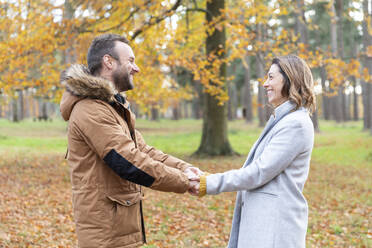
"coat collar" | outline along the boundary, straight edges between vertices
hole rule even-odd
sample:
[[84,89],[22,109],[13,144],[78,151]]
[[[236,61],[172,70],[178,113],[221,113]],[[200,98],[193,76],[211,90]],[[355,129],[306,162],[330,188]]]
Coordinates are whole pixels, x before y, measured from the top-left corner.
[[257,147],[264,138],[266,135],[276,124],[278,122],[289,113],[294,111],[296,105],[292,102],[288,100],[287,101],[283,103],[274,109],[274,111],[267,123],[259,138],[254,145],[249,153],[245,162],[242,167],[244,167],[248,165],[253,161]]
[[88,68],[84,65],[74,64],[61,74],[61,84],[65,86],[66,90],[63,95],[60,105],[60,109],[62,116],[66,121],[69,120],[70,115],[76,103],[82,99],[86,98],[97,99],[111,104],[115,102],[118,102],[124,105],[124,107],[129,108],[129,103],[125,100],[125,96],[121,95],[115,88],[112,82],[106,79],[91,74]]
[[114,86],[112,82],[108,80],[98,76],[91,74],[89,70],[86,66],[78,64],[74,64],[61,74],[61,84],[65,86],[67,91],[69,91],[71,94],[79,97],[97,99],[102,100],[106,102],[112,102],[115,100],[114,95],[118,93]]
[[289,100],[286,101],[274,109],[273,114],[274,121],[275,120],[280,120],[282,117],[290,112],[295,110],[295,103],[294,103]]

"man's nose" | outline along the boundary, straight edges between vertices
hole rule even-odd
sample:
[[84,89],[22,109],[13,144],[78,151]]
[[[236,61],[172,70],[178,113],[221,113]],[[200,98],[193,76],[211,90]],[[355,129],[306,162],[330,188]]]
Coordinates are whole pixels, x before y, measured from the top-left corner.
[[263,87],[266,88],[269,86],[268,81],[268,79],[264,82]]
[[139,67],[135,64],[134,63],[133,70],[136,74],[137,73],[141,71],[140,70]]

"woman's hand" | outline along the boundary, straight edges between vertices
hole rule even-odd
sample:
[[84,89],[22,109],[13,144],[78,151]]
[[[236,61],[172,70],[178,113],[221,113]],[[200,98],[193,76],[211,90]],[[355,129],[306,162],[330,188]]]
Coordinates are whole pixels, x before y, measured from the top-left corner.
[[192,195],[195,196],[199,196],[199,190],[200,184],[199,180],[189,180],[189,188],[188,192]]

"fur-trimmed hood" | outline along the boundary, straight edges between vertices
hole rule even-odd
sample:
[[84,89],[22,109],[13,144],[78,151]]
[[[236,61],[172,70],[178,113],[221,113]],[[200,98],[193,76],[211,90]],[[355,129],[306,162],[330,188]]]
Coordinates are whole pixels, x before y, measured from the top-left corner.
[[74,64],[61,74],[61,84],[67,88],[63,95],[60,105],[60,110],[63,118],[67,121],[75,104],[80,100],[84,98],[88,98],[101,100],[107,102],[111,102],[115,101],[114,95],[118,93],[113,84],[108,80],[101,77],[96,76],[92,75],[87,67],[83,65],[78,64]]
[[86,98],[98,99],[103,101],[110,102],[114,100],[114,95],[118,93],[115,89],[113,85],[110,81],[100,77],[92,75],[87,67],[83,65],[75,64],[62,73],[61,77],[61,81],[62,85],[65,85],[67,90],[74,95]]

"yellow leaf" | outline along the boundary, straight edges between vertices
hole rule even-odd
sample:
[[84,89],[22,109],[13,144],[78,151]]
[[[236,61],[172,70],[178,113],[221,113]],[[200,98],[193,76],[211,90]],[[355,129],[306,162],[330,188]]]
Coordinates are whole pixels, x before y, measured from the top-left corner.
[[366,53],[368,57],[372,57],[372,45],[370,46],[368,46],[367,49]]

